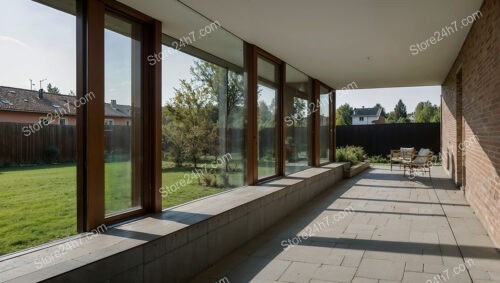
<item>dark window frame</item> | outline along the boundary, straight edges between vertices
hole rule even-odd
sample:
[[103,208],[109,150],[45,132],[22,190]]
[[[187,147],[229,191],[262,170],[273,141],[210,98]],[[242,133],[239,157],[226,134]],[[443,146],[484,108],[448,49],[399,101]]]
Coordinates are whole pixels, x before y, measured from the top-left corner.
[[[111,0],[91,0],[85,1],[77,0],[77,98],[83,97],[86,93],[93,92],[97,97],[77,110],[77,228],[78,232],[89,231],[103,224],[112,224],[133,217],[147,213],[161,211],[161,196],[159,190],[161,186],[161,157],[158,153],[161,148],[161,106],[161,65],[151,66],[146,61],[147,56],[161,51],[161,26],[160,22],[121,3]],[[143,113],[142,122],[143,132],[141,136],[143,147],[141,154],[143,160],[142,177],[139,189],[142,196],[142,206],[143,207],[106,217],[104,206],[104,123],[105,119],[104,110],[104,17],[107,12],[114,13],[139,23],[144,27],[144,33],[142,39],[143,47],[141,55],[142,61],[141,65],[142,91],[141,105]]]
[[[283,92],[285,87],[286,69],[286,63],[277,57],[254,45],[246,43],[246,47],[245,66],[247,74],[247,140],[247,183],[250,185],[266,182],[284,175],[285,171],[285,162],[284,157],[285,151],[284,138],[284,105],[283,101],[284,97]],[[258,127],[257,122],[258,116],[257,87],[259,80],[257,66],[257,60],[260,57],[275,64],[278,68],[278,78],[279,82],[272,85],[278,87],[277,111],[276,116],[276,131],[278,135],[276,145],[276,170],[276,174],[262,178],[258,178],[258,158],[257,154],[258,150],[257,138],[258,134]]]
[[[329,145],[330,150],[329,155],[329,160],[325,162],[321,163],[320,152],[320,110],[316,111],[313,115],[313,126],[314,124],[313,137],[314,140],[313,145],[313,163],[315,167],[323,166],[330,163],[335,162],[336,140],[336,127],[335,123],[336,117],[336,93],[335,89],[327,85],[316,79],[313,79],[313,92],[314,102],[319,104],[320,98],[320,91],[321,87],[325,88],[329,93],[329,103],[328,107],[329,111]],[[321,105],[318,107],[321,108]]]

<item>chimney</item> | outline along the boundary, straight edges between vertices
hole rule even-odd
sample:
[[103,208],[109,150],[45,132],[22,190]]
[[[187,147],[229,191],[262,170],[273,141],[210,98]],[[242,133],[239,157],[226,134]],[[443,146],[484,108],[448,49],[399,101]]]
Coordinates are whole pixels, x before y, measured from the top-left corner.
[[43,95],[44,91],[43,89],[39,89],[38,93],[38,97],[39,99],[43,99]]
[[116,100],[111,100],[111,106],[114,110],[115,108],[116,110],[117,106]]

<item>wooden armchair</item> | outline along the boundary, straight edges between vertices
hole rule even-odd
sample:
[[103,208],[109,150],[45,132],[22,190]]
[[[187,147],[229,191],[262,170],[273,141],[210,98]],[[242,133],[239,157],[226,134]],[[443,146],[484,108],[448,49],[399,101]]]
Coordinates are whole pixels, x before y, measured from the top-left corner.
[[407,161],[411,160],[414,155],[414,148],[402,148],[399,150],[391,150],[389,155],[391,170],[392,172],[392,167],[394,163],[399,163],[401,169],[401,165],[405,160]]
[[427,172],[429,173],[429,177],[432,181],[431,174],[432,160],[434,153],[428,149],[423,149],[423,148],[414,156],[415,157],[408,160],[404,160],[402,163],[404,168],[404,176],[406,171],[406,167],[408,167],[410,172],[410,176],[413,174],[415,177],[415,169],[422,170],[423,173]]

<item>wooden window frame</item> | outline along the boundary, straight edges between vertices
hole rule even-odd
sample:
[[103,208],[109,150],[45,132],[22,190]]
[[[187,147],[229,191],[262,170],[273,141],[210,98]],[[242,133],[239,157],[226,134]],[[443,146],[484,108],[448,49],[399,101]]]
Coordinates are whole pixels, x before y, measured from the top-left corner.
[[[284,95],[286,72],[286,63],[277,57],[254,45],[245,43],[245,66],[247,77],[247,94],[246,98],[247,104],[247,123],[246,127],[247,139],[247,184],[252,185],[268,181],[285,175],[285,156],[284,133],[285,129],[283,113],[284,113]],[[269,176],[258,179],[258,146],[257,142],[258,130],[257,120],[258,110],[257,98],[258,84],[258,71],[257,60],[260,57],[273,63],[278,67],[278,92],[277,103],[276,126],[276,130],[278,137],[276,144],[277,164],[277,171],[275,175]]]
[[[314,113],[312,113],[307,117],[308,135],[308,167],[315,167],[314,160]],[[288,64],[288,66],[302,73],[308,77],[308,84],[310,88],[309,90],[310,94],[306,97],[307,103],[306,107],[311,111],[314,109],[309,109],[311,103],[314,103],[314,79],[303,72],[292,66]],[[283,121],[283,141],[284,139],[283,148],[283,161],[284,167],[283,171],[285,176],[289,176],[286,173],[286,158],[287,160],[286,151],[286,127],[287,127],[285,119],[286,117],[282,117]],[[287,113],[286,112],[285,108],[286,90],[287,86],[286,81],[286,68],[287,64],[285,61],[285,69],[284,76],[285,80],[284,84],[283,101],[283,114]]]
[[[95,98],[77,109],[77,231],[82,232],[89,231],[103,224],[111,224],[135,216],[147,213],[161,211],[161,195],[159,189],[161,185],[161,64],[149,65],[146,59],[148,55],[161,53],[161,22],[154,19],[114,0],[77,0],[77,98],[83,97],[87,93],[91,92],[95,93]],[[140,190],[142,195],[142,208],[114,215],[110,217],[105,217],[104,188],[104,40],[105,25],[104,20],[106,12],[111,12],[130,19],[143,25],[144,29],[141,54],[142,60],[141,66],[142,92],[141,104],[142,118],[142,156],[143,160],[142,177]]]
[[[161,180],[161,64],[148,65],[146,59],[148,55],[162,53],[162,37],[161,22],[114,0],[77,0],[77,99],[92,91],[97,98],[77,109],[77,134],[78,138],[77,153],[77,185],[78,221],[77,226],[79,232],[89,231],[103,224],[110,224],[139,215],[163,210],[160,190]],[[108,10],[141,23],[145,28],[143,38],[142,83],[143,96],[142,100],[143,122],[143,153],[142,208],[106,218],[104,206],[104,118],[104,16]],[[286,62],[254,45],[244,42],[245,48],[246,118],[246,179],[248,186],[260,183],[285,175],[285,153],[284,93],[286,82]],[[277,165],[277,174],[260,179],[258,177],[257,137],[258,133],[257,122],[257,89],[258,77],[257,62],[258,56],[276,64],[279,76],[276,122],[276,130],[278,139],[276,143]],[[313,78],[313,102],[318,101],[320,85],[331,91],[330,107],[330,162],[335,161],[335,90]],[[310,142],[310,164],[314,167],[324,165],[319,163],[319,110],[312,114]]]
[[316,168],[330,163],[335,162],[336,146],[336,128],[335,124],[336,118],[336,90],[329,86],[316,79],[313,79],[313,102],[318,103],[321,109],[320,98],[320,91],[321,87],[326,88],[330,92],[329,107],[329,119],[330,123],[329,134],[329,145],[330,149],[329,156],[329,161],[321,163],[320,160],[320,110],[316,111],[313,115],[313,132],[312,130],[313,141],[312,146],[313,144],[313,164]]

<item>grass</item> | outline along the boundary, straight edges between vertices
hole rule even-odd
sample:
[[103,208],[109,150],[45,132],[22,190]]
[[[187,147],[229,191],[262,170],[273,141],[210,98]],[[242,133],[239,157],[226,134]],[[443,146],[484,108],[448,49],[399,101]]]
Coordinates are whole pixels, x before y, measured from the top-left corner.
[[[39,245],[57,239],[76,234],[76,168],[74,164],[44,166],[0,169],[0,255]],[[105,198],[106,213],[131,207],[130,170],[130,162],[115,162],[105,164],[106,171]],[[201,184],[196,180],[192,180],[192,183],[185,186],[181,186],[175,191],[163,198],[163,208],[170,207],[227,190],[227,188],[215,187],[207,187]],[[163,184],[168,186],[179,182],[193,171],[194,167],[190,165],[180,168],[174,168],[172,163],[164,162],[162,176]],[[243,172],[230,172],[229,177],[229,182],[233,187],[243,185]],[[206,162],[208,172],[210,173],[212,159],[201,160],[199,166]],[[222,184],[222,180],[218,176],[218,183]]]
[[40,167],[8,169],[0,171],[0,236],[0,255],[44,243],[51,240],[75,234],[76,230],[76,167],[72,165],[57,165]]

